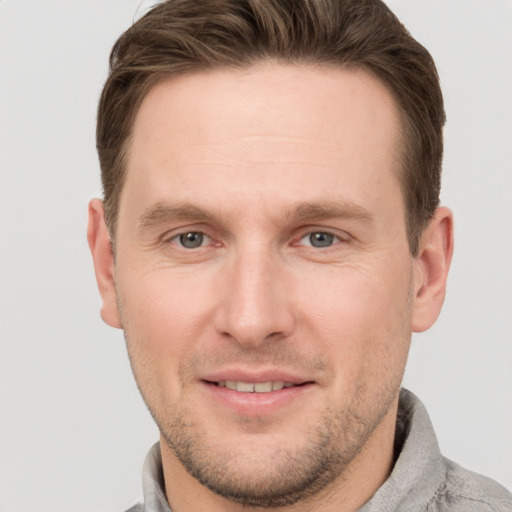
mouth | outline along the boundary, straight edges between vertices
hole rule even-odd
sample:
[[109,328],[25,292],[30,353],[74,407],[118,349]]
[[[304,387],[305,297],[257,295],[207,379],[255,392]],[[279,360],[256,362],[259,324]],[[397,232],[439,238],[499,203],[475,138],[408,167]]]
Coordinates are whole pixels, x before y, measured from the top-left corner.
[[211,403],[216,413],[227,409],[239,416],[250,417],[257,416],[261,417],[278,413],[285,410],[291,411],[287,407],[298,407],[306,397],[311,395],[317,387],[315,381],[306,380],[283,372],[275,372],[282,374],[273,376],[267,375],[247,375],[245,380],[242,375],[236,376],[240,371],[225,372],[235,375],[211,375],[201,380],[205,390],[209,390],[207,403]]
[[303,386],[311,383],[312,382],[295,383],[283,381],[252,382],[224,380],[219,381],[204,381],[208,384],[219,387],[224,388],[243,393],[269,393],[275,391],[279,391],[285,388],[290,388]]

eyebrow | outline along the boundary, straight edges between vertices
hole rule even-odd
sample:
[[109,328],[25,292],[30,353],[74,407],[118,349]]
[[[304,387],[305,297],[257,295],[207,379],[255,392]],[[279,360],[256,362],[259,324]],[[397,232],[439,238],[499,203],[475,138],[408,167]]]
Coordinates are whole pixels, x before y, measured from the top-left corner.
[[139,218],[139,227],[144,228],[149,228],[172,221],[181,220],[188,220],[198,222],[212,222],[216,217],[208,212],[192,205],[178,205],[174,206],[164,202],[162,203],[158,203],[146,209]]
[[373,214],[361,206],[351,202],[343,201],[334,201],[336,202],[314,203],[305,202],[303,203],[297,203],[286,216],[298,221],[310,221],[334,218],[350,220],[348,219],[360,220],[368,222],[372,221],[374,218]]
[[[284,221],[301,222],[338,218],[336,219],[359,220],[370,222],[375,218],[368,210],[352,202],[340,201],[316,203],[307,202],[297,203],[283,215]],[[210,223],[214,222],[218,223],[221,217],[190,204],[178,205],[173,205],[166,202],[160,202],[146,209],[139,218],[139,227],[147,229],[173,221],[181,220]]]

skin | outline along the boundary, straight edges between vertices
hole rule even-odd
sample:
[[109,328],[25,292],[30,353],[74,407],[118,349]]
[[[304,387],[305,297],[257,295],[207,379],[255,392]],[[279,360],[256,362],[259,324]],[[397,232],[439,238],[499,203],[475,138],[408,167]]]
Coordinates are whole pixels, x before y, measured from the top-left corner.
[[[411,256],[406,235],[404,204],[398,178],[400,170],[400,117],[388,90],[364,71],[265,63],[245,70],[217,70],[169,78],[155,86],[144,99],[134,123],[125,184],[120,201],[115,264],[100,200],[90,202],[89,240],[103,302],[102,317],[110,325],[124,329],[130,359],[138,386],[160,430],[166,492],[173,512],[242,510],[351,511],[366,503],[388,476],[393,463],[393,441],[399,390],[412,333],[430,328],[441,310],[452,251],[452,218],[449,209],[439,208],[421,238],[418,257]],[[254,382],[288,380],[300,385],[265,394],[236,392],[211,383],[226,379]],[[182,246],[185,234],[200,245],[190,248]],[[326,244],[316,247],[318,237]]]

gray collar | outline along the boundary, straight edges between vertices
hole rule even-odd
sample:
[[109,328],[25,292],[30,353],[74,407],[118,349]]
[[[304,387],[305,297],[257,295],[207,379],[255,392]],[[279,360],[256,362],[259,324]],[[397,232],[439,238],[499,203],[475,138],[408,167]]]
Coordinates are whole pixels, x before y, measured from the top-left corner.
[[419,399],[408,390],[401,389],[395,443],[399,452],[391,474],[370,500],[361,508],[359,512],[389,512],[401,510],[425,510],[445,480],[446,469],[430,419],[425,408]]

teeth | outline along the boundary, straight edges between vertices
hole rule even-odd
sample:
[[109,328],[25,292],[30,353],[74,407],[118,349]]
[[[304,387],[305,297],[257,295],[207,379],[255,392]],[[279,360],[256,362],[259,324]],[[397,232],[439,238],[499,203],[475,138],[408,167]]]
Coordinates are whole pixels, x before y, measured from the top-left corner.
[[265,393],[273,390],[273,386],[272,382],[266,382],[264,383],[258,383],[254,385],[254,391],[258,393]]
[[280,381],[271,381],[260,383],[253,383],[238,381],[219,381],[218,384],[221,387],[225,387],[229,389],[235,390],[239,392],[248,392],[265,393],[280,390],[284,388],[288,388],[294,386],[294,384],[286,382]]
[[236,390],[240,392],[254,392],[255,388],[255,384],[242,382],[237,382],[236,385]]

